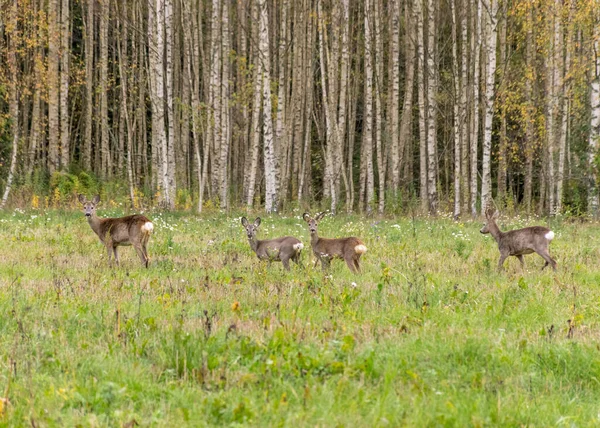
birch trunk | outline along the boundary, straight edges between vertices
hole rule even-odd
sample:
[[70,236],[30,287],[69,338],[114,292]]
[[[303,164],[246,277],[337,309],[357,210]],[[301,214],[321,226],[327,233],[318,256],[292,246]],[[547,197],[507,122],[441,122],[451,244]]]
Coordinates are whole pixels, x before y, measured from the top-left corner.
[[526,67],[525,96],[527,109],[526,120],[525,151],[525,168],[524,191],[523,203],[527,212],[530,213],[532,209],[532,194],[534,137],[533,110],[533,82],[535,81],[533,60],[534,62],[534,45],[532,8],[527,15],[526,50]]
[[[400,137],[398,152],[399,157],[398,162],[398,176],[393,178],[393,182],[397,181],[399,187],[400,177],[404,155],[408,152],[412,145],[412,129],[414,86],[415,64],[416,53],[415,32],[415,23],[412,4],[411,0],[405,1],[405,33],[404,37],[405,41],[405,84],[403,105],[399,136]],[[412,159],[406,155],[406,164],[412,164]]]
[[229,62],[230,46],[229,13],[228,2],[223,2],[222,7],[221,32],[222,48],[222,73],[220,89],[221,124],[220,163],[220,176],[219,180],[220,184],[220,203],[222,209],[227,209],[229,205],[229,152],[231,137],[230,130],[229,107],[229,89],[230,71]]
[[[162,162],[163,166],[164,182],[164,203],[167,208],[174,209],[175,205],[176,186],[175,179],[175,133],[174,100],[174,80],[173,57],[173,0],[164,0],[164,43],[166,52],[164,58],[164,68],[166,76],[167,128],[167,138],[162,150],[163,156]],[[166,164],[166,173],[164,170]]]
[[460,132],[460,112],[459,97],[461,93],[459,68],[458,65],[458,44],[456,20],[456,13],[455,0],[450,0],[452,24],[452,62],[454,79],[453,116],[454,155],[454,202],[453,217],[456,221],[460,217],[461,211],[461,155],[462,135]]
[[590,128],[590,132],[588,148],[588,169],[589,173],[588,182],[588,211],[594,218],[598,218],[599,205],[598,186],[598,164],[597,160],[598,152],[597,148],[600,141],[600,27],[599,22],[595,22],[593,33],[593,45],[591,65],[591,78],[590,105],[591,109]]
[[[383,214],[385,206],[385,189],[386,167],[386,153],[383,140],[382,140],[384,116],[383,107],[383,103],[381,97],[384,90],[384,80],[382,63],[384,63],[381,22],[382,18],[380,10],[380,0],[374,0],[374,19],[375,41],[375,136],[377,159],[379,188],[378,213]],[[397,109],[392,113],[397,116]]]
[[468,111],[468,39],[467,0],[464,0],[459,14],[460,18],[461,36],[461,70],[460,81],[461,85],[460,100],[460,115],[461,153],[461,191],[462,206],[461,211],[465,213],[469,212],[469,198],[470,192],[469,169],[469,158],[470,154],[469,143],[468,120],[469,116]]
[[[260,118],[262,103],[262,85],[263,63],[260,57],[260,53],[255,48],[254,55],[254,94],[252,106],[251,131],[250,162],[246,196],[246,204],[250,209],[253,205],[255,194],[255,185],[258,166],[261,131],[260,126]],[[253,11],[255,17],[253,21],[258,22],[260,16],[257,2],[254,4]],[[253,25],[252,36],[256,40],[258,36],[257,25]]]
[[278,207],[278,178],[279,178],[277,161],[276,144],[274,140],[272,113],[272,108],[270,82],[270,63],[269,40],[269,26],[267,4],[266,0],[258,0],[260,16],[259,39],[260,60],[263,62],[262,79],[263,101],[263,132],[264,154],[265,180],[266,184],[265,195],[265,208],[267,213],[277,212]]
[[59,6],[59,0],[49,0],[48,5],[48,68],[47,72],[48,92],[48,169],[51,174],[60,168],[59,148],[59,139],[60,135],[59,122],[59,47],[60,43],[59,38],[60,34],[58,18]]
[[485,102],[485,113],[483,143],[482,188],[481,195],[482,213],[486,205],[492,197],[491,180],[491,147],[494,106],[495,88],[496,56],[497,32],[497,17],[498,5],[497,0],[483,0],[487,3],[485,8],[486,24],[486,42],[487,54]]
[[427,187],[428,183],[427,166],[427,131],[426,90],[425,83],[426,75],[425,68],[424,35],[423,20],[424,18],[422,1],[416,0],[414,9],[416,26],[417,55],[418,71],[417,75],[419,116],[419,131],[420,141],[419,145],[420,151],[419,155],[420,161],[420,170],[419,168],[420,184],[421,212],[425,213],[428,209],[428,194]]
[[9,105],[10,127],[12,138],[12,147],[11,160],[7,178],[6,185],[0,205],[0,210],[4,208],[7,202],[9,196],[16,171],[18,150],[19,132],[19,98],[18,75],[18,66],[16,56],[17,48],[16,44],[17,40],[17,19],[18,9],[17,0],[13,0],[8,15],[9,30],[7,48],[7,66],[10,79],[9,86]]
[[61,44],[60,61],[61,65],[60,80],[60,129],[61,151],[61,169],[68,170],[70,150],[69,109],[68,97],[69,91],[69,58],[71,54],[70,45],[70,11],[69,0],[61,0]]
[[571,71],[572,31],[572,25],[575,2],[571,1],[569,5],[569,11],[564,43],[565,45],[565,56],[562,69],[562,86],[561,109],[561,124],[559,132],[559,150],[558,167],[556,181],[556,213],[560,214],[562,211],[565,168],[566,155],[569,112],[569,100],[571,95],[570,84],[569,80]]
[[471,40],[471,46],[473,54],[472,67],[473,71],[472,92],[472,111],[471,116],[472,120],[471,127],[470,150],[470,181],[471,179],[470,192],[471,214],[474,218],[477,214],[477,200],[478,180],[477,173],[479,126],[479,87],[480,71],[481,27],[482,21],[481,17],[482,11],[482,5],[481,0],[473,0],[473,14],[475,35]]
[[391,0],[391,55],[390,80],[391,84],[390,101],[390,117],[389,121],[390,127],[390,143],[391,179],[392,189],[396,197],[398,196],[400,179],[401,152],[401,148],[399,129],[399,96],[400,88],[399,59],[400,54],[399,50],[400,38],[400,0]]
[[437,163],[436,154],[437,156],[437,63],[436,59],[437,41],[434,2],[433,0],[428,0],[428,19],[427,58],[427,130],[427,156],[428,160],[427,175],[427,185],[428,205],[429,213],[436,215],[438,208],[438,202],[436,177]]
[[373,24],[371,20],[370,6],[371,0],[365,0],[364,24],[365,34],[365,50],[364,59],[365,63],[364,110],[364,116],[361,164],[361,192],[365,196],[361,202],[369,215],[374,207],[372,206],[374,195],[373,160],[373,78],[372,51],[372,41],[371,29]]
[[82,165],[85,171],[91,171],[92,165],[92,140],[93,118],[93,98],[94,90],[93,86],[94,66],[94,8],[95,0],[87,0],[87,18],[85,27],[85,56],[86,78],[86,108],[85,131],[85,136],[82,149]]

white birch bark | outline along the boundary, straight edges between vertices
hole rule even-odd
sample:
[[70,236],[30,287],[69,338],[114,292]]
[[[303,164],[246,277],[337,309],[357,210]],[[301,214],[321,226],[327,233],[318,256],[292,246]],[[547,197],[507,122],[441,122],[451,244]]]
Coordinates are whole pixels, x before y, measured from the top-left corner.
[[[254,68],[254,93],[252,107],[251,129],[250,160],[246,197],[246,204],[250,209],[253,205],[255,194],[255,185],[258,166],[261,131],[259,124],[262,104],[262,85],[263,63],[257,50],[256,49],[253,56]],[[255,2],[253,8],[254,19],[257,23],[259,19],[259,14],[258,3]],[[258,36],[257,25],[253,25],[252,35],[255,40]]]
[[590,126],[590,132],[588,148],[588,163],[589,167],[588,188],[588,211],[594,218],[598,218],[599,205],[598,186],[598,145],[600,142],[600,23],[596,18],[593,33],[593,45],[591,65],[591,76],[590,105],[591,109]]
[[486,2],[485,9],[487,61],[486,72],[485,109],[483,144],[482,175],[481,208],[483,213],[485,206],[492,197],[491,180],[491,150],[492,128],[494,108],[495,86],[496,58],[497,32],[497,18],[498,4],[497,0],[482,0]]
[[[382,138],[384,117],[382,95],[384,88],[383,64],[384,62],[381,22],[382,18],[380,10],[380,0],[374,0],[374,20],[375,42],[375,133],[375,144],[377,153],[378,179],[379,190],[378,207],[378,213],[383,215],[385,204],[386,154]],[[393,113],[397,116],[397,110]]]
[[427,175],[427,196],[429,213],[436,215],[438,207],[436,174],[437,166],[437,161],[436,157],[437,151],[437,64],[436,58],[437,40],[434,0],[428,0],[428,15],[427,62],[427,87],[426,91],[427,95],[427,156],[428,160]]
[[95,0],[87,0],[87,18],[85,28],[85,56],[86,78],[86,103],[85,136],[82,148],[82,163],[84,170],[91,171],[92,165],[92,140],[93,118],[93,107],[94,89],[93,85],[94,67],[94,8]]
[[420,170],[419,168],[420,185],[421,211],[424,213],[428,211],[428,196],[427,187],[428,183],[427,168],[427,121],[426,98],[426,87],[425,81],[426,77],[425,66],[424,37],[424,27],[423,22],[424,18],[423,9],[423,2],[420,0],[416,0],[414,9],[416,28],[417,63],[417,77],[418,95],[419,117],[419,140],[420,138],[419,148]]
[[400,0],[391,0],[391,54],[392,56],[391,61],[390,80],[391,84],[389,121],[390,129],[390,147],[391,173],[392,189],[395,195],[398,196],[400,177],[400,161],[401,153],[400,149],[399,118],[399,103],[400,81],[399,59],[400,54],[399,50],[400,38]]
[[220,202],[222,210],[228,208],[229,204],[229,153],[231,137],[230,132],[229,103],[229,91],[230,69],[229,62],[230,46],[229,11],[228,2],[223,2],[222,9],[221,29],[222,51],[222,61],[221,94],[221,129],[220,166]]
[[61,0],[61,42],[60,63],[61,67],[60,78],[60,130],[61,152],[61,169],[68,170],[70,149],[69,110],[68,96],[69,92],[69,58],[71,54],[70,43],[70,11],[69,0]]
[[455,220],[459,218],[461,213],[461,155],[462,135],[460,132],[460,111],[459,98],[461,93],[460,76],[458,61],[458,44],[456,20],[456,11],[455,0],[450,0],[452,27],[452,61],[454,89],[453,106],[453,122],[454,156],[454,202],[453,217]]
[[478,170],[477,166],[479,129],[479,94],[480,66],[481,62],[480,55],[481,44],[482,10],[482,5],[481,0],[473,0],[473,7],[475,35],[471,41],[473,55],[472,66],[473,70],[472,93],[472,115],[470,146],[470,181],[471,179],[470,192],[471,214],[474,218],[477,214],[477,201],[478,179],[477,174]]
[[100,71],[99,82],[100,114],[100,175],[104,178],[108,178],[110,174],[109,126],[108,123],[108,98],[107,94],[108,86],[108,42],[109,0],[99,0],[100,10],[99,30],[100,36],[100,50],[99,67]]
[[167,123],[167,134],[166,145],[163,145],[163,170],[166,163],[166,176],[163,180],[165,181],[164,198],[165,206],[171,209],[175,208],[176,183],[175,180],[175,126],[174,107],[173,50],[173,0],[160,0],[164,2],[164,34],[165,54],[164,58],[165,64],[166,89]]
[[266,186],[265,193],[265,208],[267,213],[277,212],[278,206],[278,162],[274,137],[270,81],[269,23],[268,16],[267,4],[266,0],[258,0],[260,16],[259,39],[260,60],[263,62],[262,79],[263,101],[263,131],[264,153],[265,179]]
[[60,33],[58,22],[59,0],[49,0],[48,5],[48,67],[47,71],[48,93],[48,153],[47,157],[48,163],[48,169],[50,174],[59,169],[60,165],[59,150],[59,139],[60,135],[59,124],[59,47],[60,43],[59,39]]
[[365,52],[364,56],[365,66],[364,107],[363,142],[362,141],[361,173],[362,177],[361,182],[364,187],[364,201],[360,201],[364,204],[368,214],[372,213],[374,194],[373,159],[373,78],[372,51],[372,28],[370,0],[365,0],[364,26],[365,32]]
[[2,199],[0,202],[0,209],[4,208],[7,202],[9,196],[16,171],[19,136],[19,95],[17,62],[16,55],[17,47],[15,46],[17,26],[17,17],[18,9],[17,0],[13,0],[8,15],[8,21],[10,32],[8,36],[7,51],[7,66],[10,78],[9,87],[9,112],[11,123],[10,127],[12,136],[12,147],[11,160],[6,183]]

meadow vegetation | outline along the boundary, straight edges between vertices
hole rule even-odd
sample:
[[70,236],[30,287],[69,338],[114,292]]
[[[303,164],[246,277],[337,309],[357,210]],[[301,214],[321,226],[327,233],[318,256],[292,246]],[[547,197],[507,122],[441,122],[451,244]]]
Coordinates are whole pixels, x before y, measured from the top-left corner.
[[[369,249],[361,260],[363,275],[353,275],[343,261],[336,261],[327,275],[312,266],[309,234],[300,212],[264,217],[257,238],[296,235],[305,245],[301,267],[286,272],[280,263],[259,262],[249,246],[239,218],[244,214],[145,212],[156,226],[149,243],[150,269],[143,269],[132,247],[120,249],[121,267],[108,268],[105,251],[79,210],[0,211],[0,363],[1,424],[11,426],[186,426],[252,425],[257,426],[587,426],[600,424],[600,329],[600,235],[597,224],[518,217],[499,219],[502,230],[537,224],[550,226],[557,234],[549,250],[558,263],[558,272],[539,272],[544,260],[534,254],[525,258],[527,267],[523,273],[516,258],[507,259],[505,273],[497,273],[498,250],[491,236],[479,234],[480,222],[454,222],[449,217],[368,219],[357,215],[325,218],[318,227],[321,237],[359,236]],[[99,216],[118,216],[126,213],[120,208],[99,207]]]

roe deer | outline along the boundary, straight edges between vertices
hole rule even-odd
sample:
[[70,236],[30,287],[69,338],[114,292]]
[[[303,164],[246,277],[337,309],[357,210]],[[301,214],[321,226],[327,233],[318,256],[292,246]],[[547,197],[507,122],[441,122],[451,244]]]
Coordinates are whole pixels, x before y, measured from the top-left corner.
[[80,194],[79,199],[83,206],[83,210],[88,222],[92,229],[98,236],[100,240],[107,248],[109,265],[111,262],[111,256],[113,252],[115,261],[118,266],[119,262],[117,246],[124,246],[133,245],[144,266],[148,267],[149,259],[146,247],[148,240],[153,229],[153,225],[148,218],[142,215],[133,215],[117,218],[99,218],[96,214],[96,206],[100,201],[100,196],[96,195],[91,201],[87,201],[85,196]]
[[366,252],[367,248],[361,240],[355,237],[341,238],[337,239],[319,238],[317,230],[318,223],[326,214],[324,211],[313,218],[307,213],[303,213],[303,218],[308,224],[311,237],[311,246],[314,254],[321,265],[324,271],[328,268],[332,259],[337,258],[341,258],[345,260],[350,270],[354,273],[360,273],[360,267],[359,260],[362,254]]
[[267,240],[256,240],[256,234],[257,230],[261,223],[260,217],[256,218],[253,224],[249,223],[246,217],[242,217],[241,222],[246,232],[251,249],[255,252],[258,258],[262,260],[275,261],[281,261],[285,269],[289,271],[290,269],[289,261],[290,259],[300,265],[300,255],[304,245],[296,238],[289,236]]
[[550,255],[548,249],[549,243],[554,239],[554,232],[547,228],[540,226],[536,226],[504,232],[501,232],[495,221],[498,216],[498,212],[492,208],[487,208],[485,214],[487,220],[480,232],[483,234],[490,233],[497,242],[500,253],[500,257],[498,265],[499,271],[503,270],[503,263],[508,256],[514,256],[518,258],[521,264],[522,269],[524,269],[524,262],[523,255],[535,252],[541,256],[545,261],[542,271],[549,264],[555,271],[557,263]]

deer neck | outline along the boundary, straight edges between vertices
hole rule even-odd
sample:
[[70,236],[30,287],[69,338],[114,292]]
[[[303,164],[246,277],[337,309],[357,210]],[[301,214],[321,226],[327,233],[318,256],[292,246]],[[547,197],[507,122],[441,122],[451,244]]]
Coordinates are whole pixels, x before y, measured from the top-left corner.
[[248,239],[251,249],[256,253],[258,249],[258,241],[256,237],[254,235],[253,237]]
[[87,219],[88,223],[94,232],[102,239],[103,237],[101,236],[100,229],[102,221],[101,220],[94,212],[91,216],[87,217]]
[[319,240],[318,233],[316,232],[312,233],[311,234],[311,246],[315,246]]
[[500,242],[501,236],[502,238],[503,233],[499,228],[495,221],[491,220],[488,226],[489,231],[490,233],[494,238],[497,242]]

